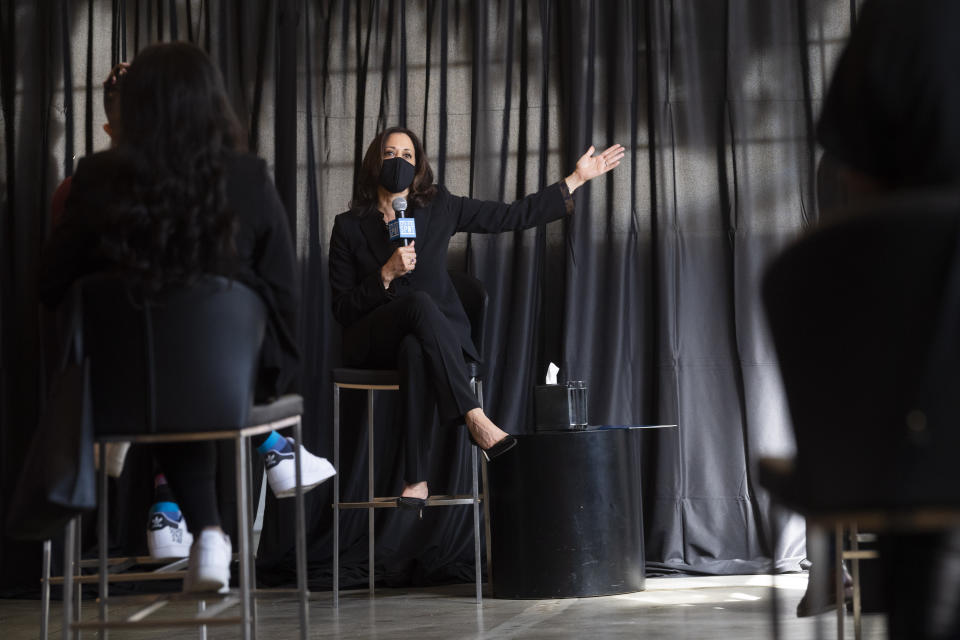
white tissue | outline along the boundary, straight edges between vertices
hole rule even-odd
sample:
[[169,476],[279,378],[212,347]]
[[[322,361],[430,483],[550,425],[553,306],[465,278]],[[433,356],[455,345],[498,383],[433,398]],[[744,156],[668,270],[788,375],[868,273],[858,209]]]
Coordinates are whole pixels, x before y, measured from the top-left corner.
[[545,384],[549,385],[553,385],[557,384],[557,375],[559,371],[559,367],[552,362],[549,363],[545,379]]

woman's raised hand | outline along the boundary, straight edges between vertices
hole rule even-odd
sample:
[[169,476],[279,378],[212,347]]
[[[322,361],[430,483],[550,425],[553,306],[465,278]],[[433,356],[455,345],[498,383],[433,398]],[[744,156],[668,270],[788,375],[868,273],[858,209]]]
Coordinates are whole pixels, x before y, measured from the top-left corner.
[[381,278],[384,288],[388,288],[393,279],[404,275],[414,270],[416,266],[416,254],[414,246],[415,241],[411,241],[410,245],[398,247],[381,269]]
[[592,144],[578,160],[574,172],[565,179],[568,189],[572,193],[577,188],[587,182],[613,169],[618,166],[625,153],[624,147],[619,144],[615,144],[598,154],[593,156],[595,148]]

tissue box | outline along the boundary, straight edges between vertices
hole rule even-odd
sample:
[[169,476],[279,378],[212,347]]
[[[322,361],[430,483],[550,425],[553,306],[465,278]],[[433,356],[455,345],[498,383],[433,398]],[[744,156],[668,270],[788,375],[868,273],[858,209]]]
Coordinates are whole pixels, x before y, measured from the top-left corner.
[[580,382],[564,385],[540,385],[535,387],[535,431],[552,431],[585,430],[587,426],[586,411],[586,385]]

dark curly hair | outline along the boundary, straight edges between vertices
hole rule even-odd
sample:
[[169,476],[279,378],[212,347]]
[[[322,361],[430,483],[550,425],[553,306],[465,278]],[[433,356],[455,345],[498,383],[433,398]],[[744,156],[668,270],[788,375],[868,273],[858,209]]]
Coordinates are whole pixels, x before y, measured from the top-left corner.
[[382,167],[384,146],[388,137],[394,133],[406,134],[413,141],[415,156],[415,176],[411,185],[407,199],[416,207],[423,207],[432,200],[436,193],[433,173],[422,144],[416,134],[404,127],[390,127],[377,134],[371,142],[366,151],[359,174],[356,179],[354,196],[350,203],[352,209],[365,208],[377,202],[377,191],[380,171]]
[[190,43],[179,42],[153,45],[140,51],[125,75],[120,90],[120,123],[116,151],[123,166],[124,184],[116,186],[116,196],[108,216],[112,222],[101,234],[101,247],[108,258],[155,290],[170,284],[189,282],[202,273],[231,273],[237,256],[234,242],[235,216],[228,209],[225,188],[224,155],[239,146],[243,134],[228,100],[220,74],[203,51]]

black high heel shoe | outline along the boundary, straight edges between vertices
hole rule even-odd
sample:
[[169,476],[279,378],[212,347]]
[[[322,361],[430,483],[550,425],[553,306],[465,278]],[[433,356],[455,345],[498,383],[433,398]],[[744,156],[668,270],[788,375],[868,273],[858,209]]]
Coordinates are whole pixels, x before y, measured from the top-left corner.
[[487,449],[483,449],[468,430],[468,438],[473,445],[478,447],[488,463],[492,461],[499,456],[505,453],[517,445],[517,441],[515,437],[509,434],[499,441]]
[[423,514],[423,509],[425,508],[427,500],[425,499],[413,497],[402,496],[397,498],[397,507],[402,510],[409,511],[418,511],[418,518],[422,520]]

